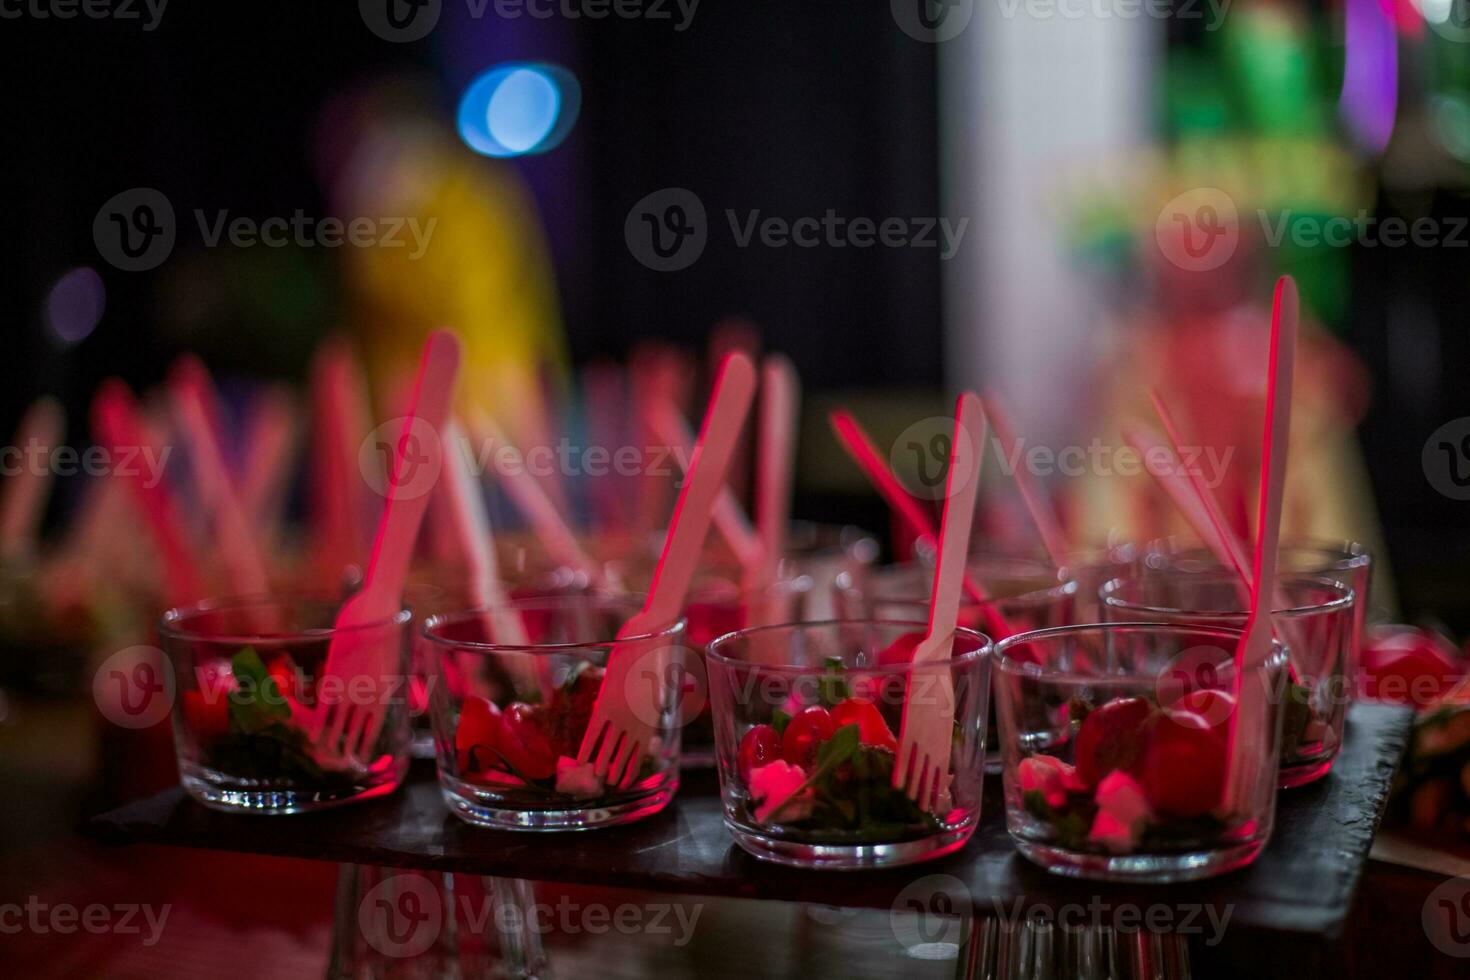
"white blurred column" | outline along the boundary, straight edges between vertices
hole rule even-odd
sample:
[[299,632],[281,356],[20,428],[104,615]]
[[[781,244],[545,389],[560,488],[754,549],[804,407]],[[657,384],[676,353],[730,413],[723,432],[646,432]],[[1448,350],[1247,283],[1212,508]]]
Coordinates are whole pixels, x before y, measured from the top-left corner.
[[[1152,128],[1156,74],[1166,26],[1135,0],[976,0],[973,16],[961,35],[940,44],[941,150],[943,215],[972,218],[964,248],[943,267],[947,356],[946,379],[951,386],[997,383],[1010,396],[1033,441],[1065,436],[1085,388],[1080,383],[1091,365],[1085,354],[1103,325],[1102,309],[1065,252],[1065,222],[1071,218],[1061,199],[1064,187],[1091,173],[1101,182],[1117,161],[1145,145]],[[1131,20],[1119,15],[1130,8],[1138,13]]]

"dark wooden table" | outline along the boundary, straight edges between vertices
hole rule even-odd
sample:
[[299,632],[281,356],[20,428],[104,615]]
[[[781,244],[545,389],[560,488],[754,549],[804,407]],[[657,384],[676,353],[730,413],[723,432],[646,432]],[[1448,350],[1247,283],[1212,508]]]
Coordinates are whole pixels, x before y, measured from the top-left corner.
[[1164,886],[1134,886],[1065,879],[1045,873],[1018,855],[1007,836],[997,779],[990,779],[982,825],[963,851],[926,865],[872,872],[807,872],[761,863],[735,847],[725,829],[712,773],[687,773],[677,799],[665,812],[638,824],[590,833],[531,834],[491,831],[465,825],[446,811],[430,766],[416,765],[406,787],[392,797],[344,809],[284,818],[224,814],[198,806],[177,788],[104,814],[90,828],[102,840],[119,843],[141,842],[333,861],[709,896],[762,899],[884,909],[934,891],[963,892],[974,915],[1007,918],[1025,910],[1089,909],[1104,916],[1136,915],[1153,907],[1175,927],[1189,920],[1208,937],[1211,922],[1228,915],[1221,950],[1235,975],[1291,976],[1299,980],[1328,968],[1348,920],[1369,849],[1409,736],[1411,716],[1406,709],[1358,704],[1350,712],[1345,744],[1333,772],[1318,784],[1281,794],[1273,840],[1252,867],[1211,880]]

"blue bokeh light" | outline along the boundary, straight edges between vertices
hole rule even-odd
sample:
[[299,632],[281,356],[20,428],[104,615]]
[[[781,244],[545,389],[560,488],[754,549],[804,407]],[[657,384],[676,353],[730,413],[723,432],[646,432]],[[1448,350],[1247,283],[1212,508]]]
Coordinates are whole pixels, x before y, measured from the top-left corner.
[[460,101],[457,118],[459,132],[465,143],[477,152],[494,157],[508,157],[544,152],[560,144],[574,124],[580,105],[580,88],[574,76],[564,69],[549,64],[510,63],[497,66],[478,77],[466,90]]

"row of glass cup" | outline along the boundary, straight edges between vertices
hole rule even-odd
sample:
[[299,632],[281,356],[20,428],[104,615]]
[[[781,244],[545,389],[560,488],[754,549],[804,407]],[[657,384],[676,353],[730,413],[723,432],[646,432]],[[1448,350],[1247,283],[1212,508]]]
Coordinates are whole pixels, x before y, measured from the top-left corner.
[[[639,656],[623,692],[654,736],[638,765],[612,786],[577,757],[616,632],[639,605],[633,597],[581,592],[527,597],[496,608],[430,616],[419,631],[441,787],[449,809],[473,824],[512,829],[585,829],[640,819],[665,807],[697,745],[681,745],[706,717],[712,726],[726,822],[740,846],[764,858],[807,867],[871,867],[927,859],[963,846],[980,820],[986,739],[1002,758],[1008,827],[1022,853],[1058,873],[1163,880],[1205,876],[1250,862],[1270,835],[1276,790],[1325,775],[1340,744],[1369,565],[1361,548],[1285,548],[1281,642],[1244,677],[1266,709],[1237,726],[1261,757],[1246,781],[1225,757],[1242,602],[1231,578],[1200,555],[1163,548],[1119,550],[1073,572],[1015,559],[977,559],[970,573],[995,600],[965,604],[953,659],[918,667],[907,661],[928,609],[926,563],[880,568],[849,562],[828,586],[799,574],[757,594],[708,588],[688,607],[689,618],[660,633],[622,641]],[[266,812],[293,812],[392,792],[408,768],[410,684],[389,692],[387,721],[369,759],[325,764],[295,723],[300,706],[355,695],[326,689],[324,668],[335,605],[298,599],[208,603],[166,616],[163,639],[181,683],[175,727],[183,785],[207,806]],[[943,691],[953,691],[955,727],[949,771],[933,813],[921,810],[890,785],[903,704],[919,709]],[[409,612],[361,629],[389,647],[409,628]],[[508,614],[519,619],[528,641],[519,646],[493,642]],[[837,621],[799,622],[814,603],[836,608]],[[982,631],[1001,626],[1016,633],[995,646]],[[739,629],[753,609],[774,626]],[[405,651],[394,677],[412,677]],[[378,683],[362,689],[376,699],[388,688]],[[993,681],[998,731],[989,711]]]

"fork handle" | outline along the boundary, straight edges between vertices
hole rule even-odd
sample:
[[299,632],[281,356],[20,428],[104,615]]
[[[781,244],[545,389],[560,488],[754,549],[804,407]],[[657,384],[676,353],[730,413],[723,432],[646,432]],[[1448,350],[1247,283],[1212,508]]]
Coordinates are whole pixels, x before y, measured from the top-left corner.
[[943,641],[951,637],[956,626],[968,555],[969,541],[978,489],[981,454],[986,428],[986,418],[979,398],[972,392],[965,392],[959,397],[946,490],[927,634],[915,653],[915,660],[919,660],[921,650],[928,660],[946,657],[949,645]]
[[443,446],[460,358],[460,341],[447,329],[432,332],[425,346],[413,392],[410,413],[405,417],[403,432],[395,448],[392,473],[387,489],[387,498],[378,527],[371,560],[365,575],[363,602],[344,605],[344,613],[351,609],[354,619],[376,621],[397,611],[418,533],[430,496],[429,488],[415,486],[405,489],[400,482],[410,436],[418,421],[425,423],[434,436],[429,446],[419,448],[429,456],[418,464],[443,467]]
[[718,376],[686,480],[676,504],[642,617],[659,628],[675,620],[683,607],[700,557],[717,496],[725,485],[727,471],[752,402],[755,388],[755,372],[750,358],[738,352],[727,355]]

